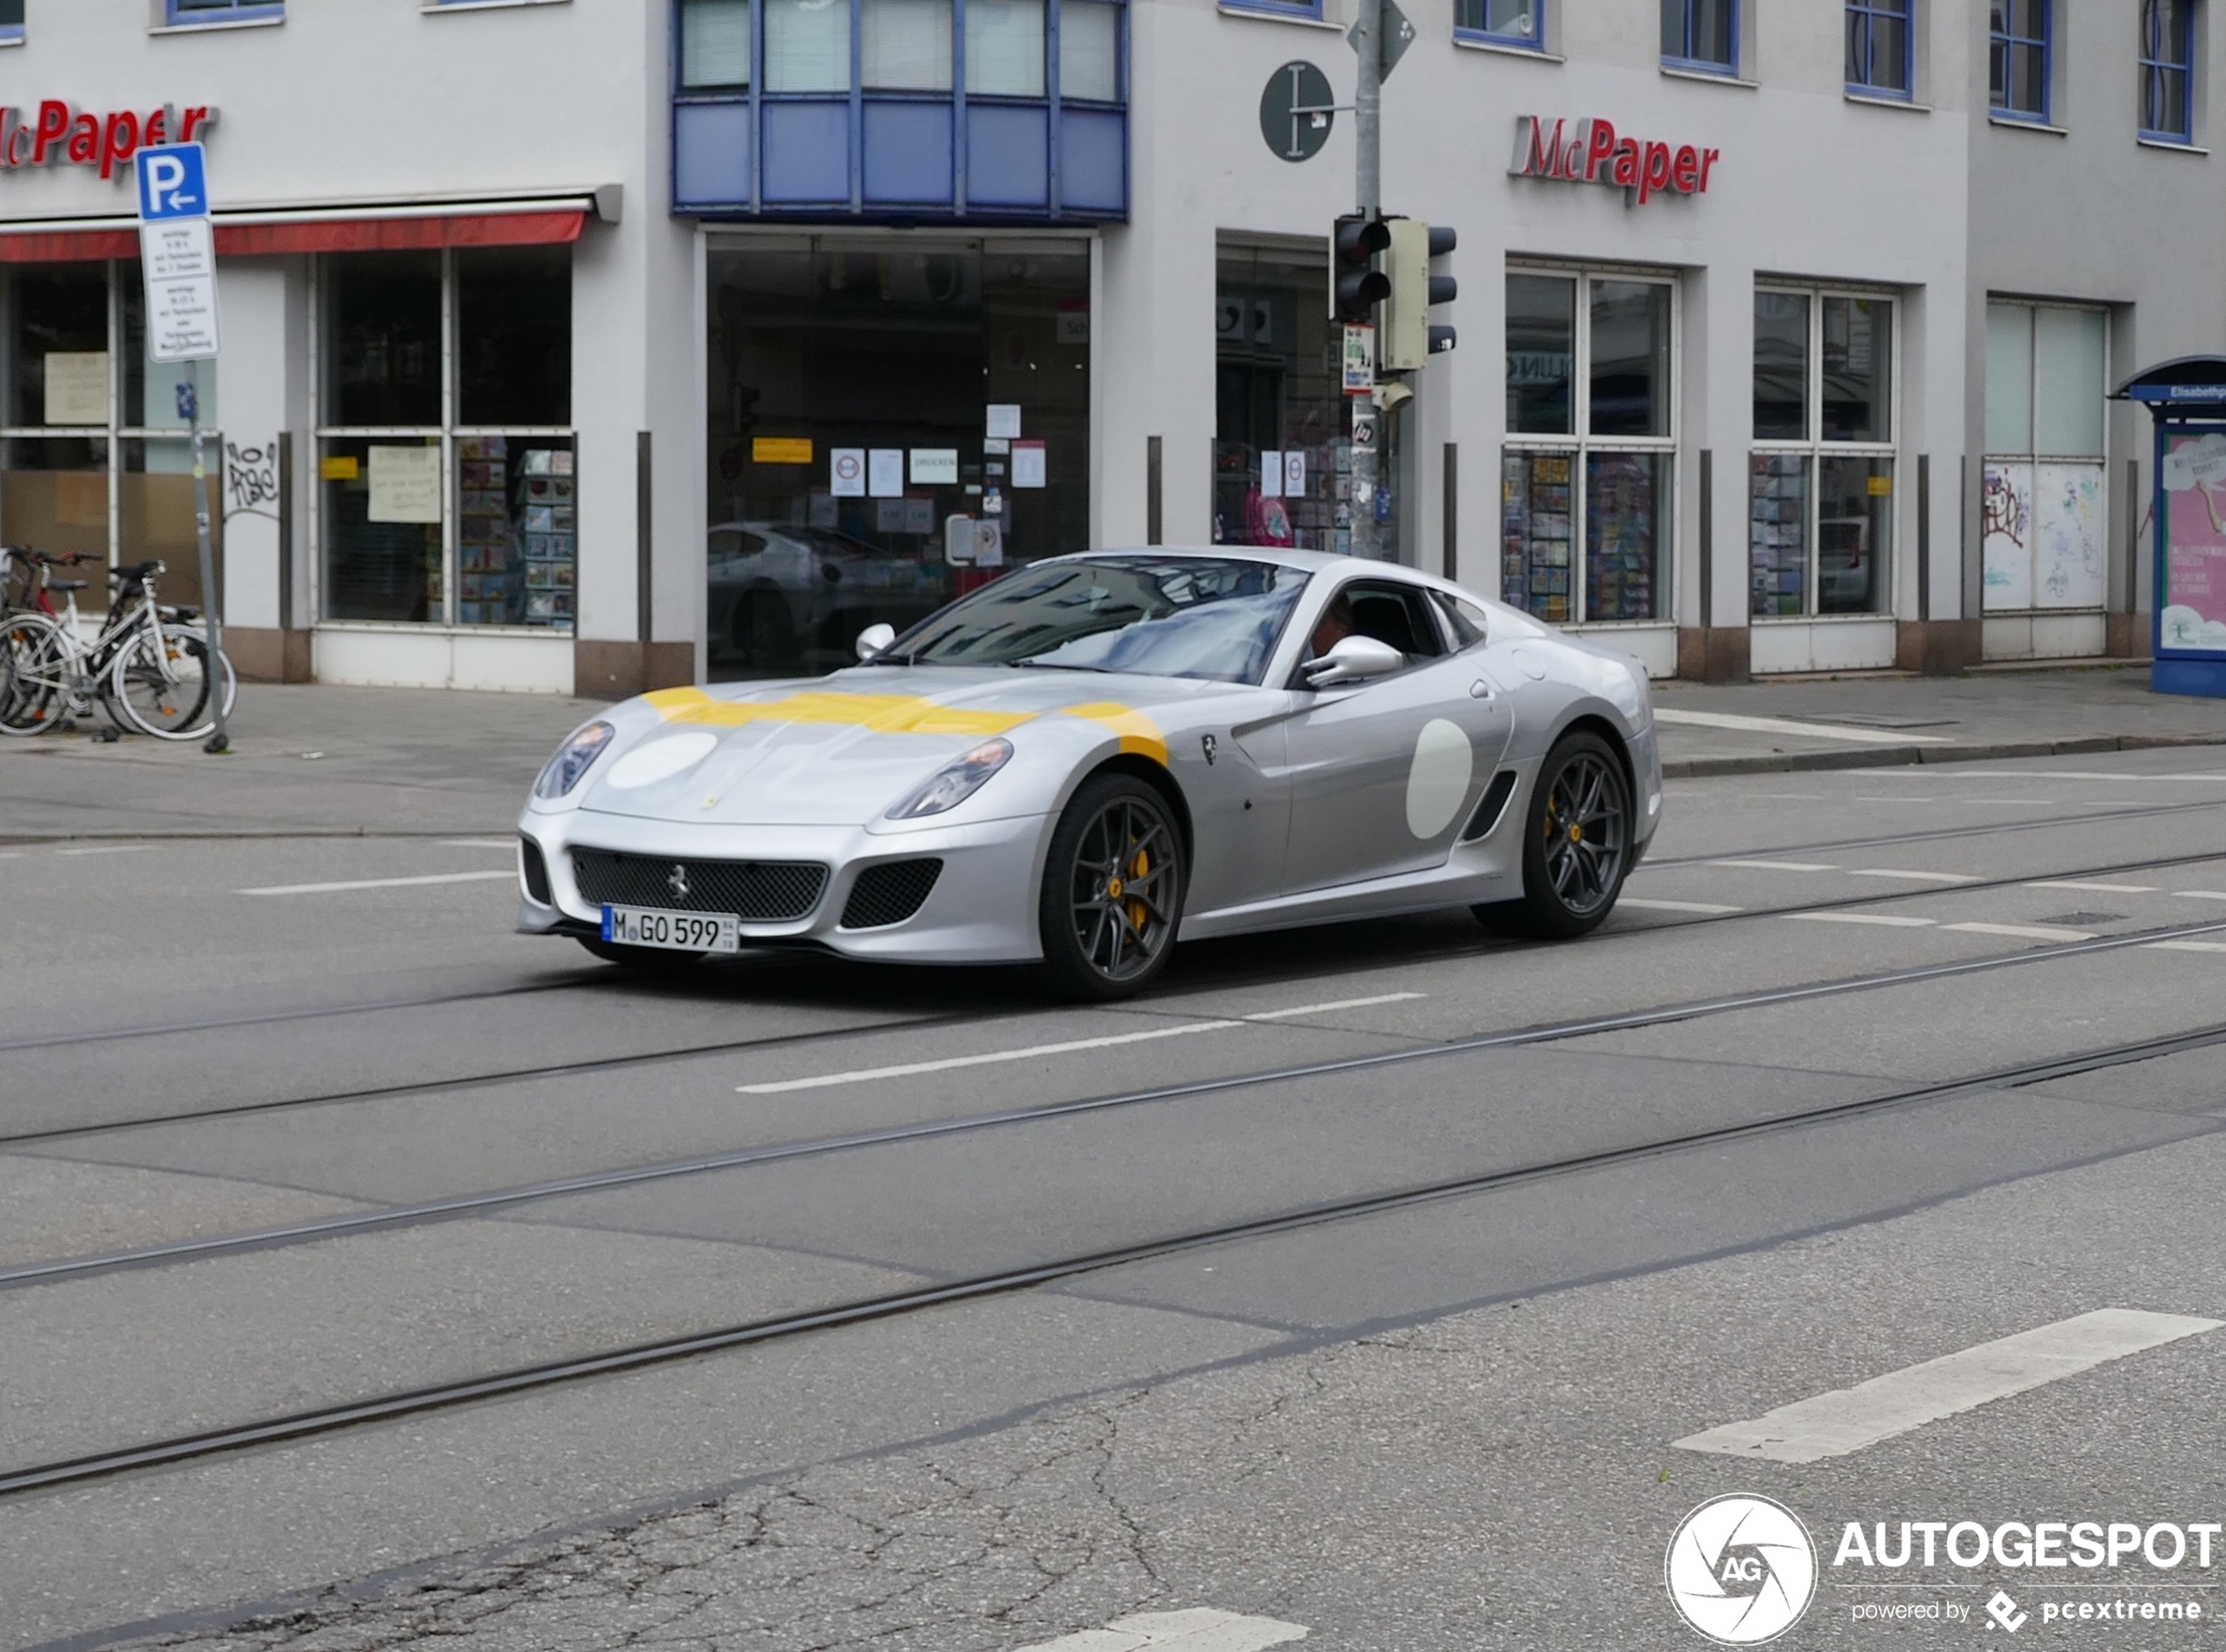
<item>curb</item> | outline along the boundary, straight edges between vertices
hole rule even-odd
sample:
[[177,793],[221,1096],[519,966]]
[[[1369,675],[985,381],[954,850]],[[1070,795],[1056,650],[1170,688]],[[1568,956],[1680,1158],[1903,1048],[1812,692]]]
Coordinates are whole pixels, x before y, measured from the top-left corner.
[[2140,735],[2082,737],[2055,741],[1895,746],[1736,756],[1665,760],[1662,767],[1665,778],[1709,777],[1747,774],[1840,770],[1878,767],[2021,759],[2174,748],[2226,746],[2226,734]]

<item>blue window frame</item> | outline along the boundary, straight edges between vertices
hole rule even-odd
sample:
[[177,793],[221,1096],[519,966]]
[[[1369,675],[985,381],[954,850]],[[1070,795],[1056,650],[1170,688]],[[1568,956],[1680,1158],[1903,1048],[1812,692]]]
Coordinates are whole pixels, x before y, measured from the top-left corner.
[[0,45],[19,42],[25,38],[25,0],[0,0]]
[[1666,67],[1722,74],[1736,74],[1738,68],[1738,0],[1662,0],[1662,59]]
[[167,0],[167,23],[173,26],[189,26],[201,24],[282,19],[286,12],[285,0]]
[[1324,16],[1322,0],[1216,0],[1218,4],[1230,10],[1254,11],[1270,15],[1294,16],[1318,19]]
[[2141,91],[2140,134],[2144,138],[2182,144],[2192,143],[2192,84],[2194,67],[2194,7],[2193,0],[2143,0],[2141,13]]
[[2049,120],[2052,54],[2053,0],[1990,0],[1990,107],[1996,117],[2045,124]]
[[1847,0],[1847,13],[1846,81],[1848,91],[1908,99],[1912,92],[1912,0]]
[[1544,50],[1544,0],[1456,0],[1455,25],[1457,37],[1537,50]]

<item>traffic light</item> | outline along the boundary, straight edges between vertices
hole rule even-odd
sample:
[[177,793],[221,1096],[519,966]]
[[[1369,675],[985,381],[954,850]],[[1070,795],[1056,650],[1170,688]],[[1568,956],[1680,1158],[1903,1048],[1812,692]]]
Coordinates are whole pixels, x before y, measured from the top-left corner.
[[1421,368],[1430,355],[1453,349],[1456,333],[1450,326],[1430,326],[1428,309],[1434,305],[1452,302],[1457,294],[1457,283],[1452,276],[1431,273],[1431,260],[1451,253],[1457,241],[1455,230],[1408,219],[1390,220],[1390,244],[1383,262],[1390,282],[1380,348],[1381,365],[1393,372]]
[[1393,291],[1390,278],[1374,267],[1375,258],[1392,245],[1392,230],[1386,221],[1349,215],[1336,220],[1332,237],[1332,319],[1350,324],[1374,323],[1376,308],[1384,302]]

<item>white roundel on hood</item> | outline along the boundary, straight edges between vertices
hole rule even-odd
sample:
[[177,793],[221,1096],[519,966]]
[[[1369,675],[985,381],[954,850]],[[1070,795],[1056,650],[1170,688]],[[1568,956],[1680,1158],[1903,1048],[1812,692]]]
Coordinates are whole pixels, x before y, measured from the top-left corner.
[[698,764],[715,748],[719,742],[717,735],[701,731],[674,734],[642,745],[618,760],[604,782],[608,787],[622,790],[638,789],[672,777]]
[[1459,726],[1447,720],[1435,719],[1427,723],[1418,735],[1410,766],[1406,800],[1407,820],[1411,834],[1418,840],[1433,839],[1450,825],[1466,796],[1473,773],[1473,752],[1469,736]]

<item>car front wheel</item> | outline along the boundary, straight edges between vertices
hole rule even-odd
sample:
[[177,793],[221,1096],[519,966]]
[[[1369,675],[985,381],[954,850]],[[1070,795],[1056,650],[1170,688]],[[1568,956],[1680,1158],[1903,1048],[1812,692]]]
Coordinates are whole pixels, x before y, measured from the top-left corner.
[[1573,939],[1594,930],[1611,911],[1630,866],[1633,826],[1629,783],[1616,753],[1600,736],[1580,730],[1557,742],[1545,758],[1528,805],[1522,859],[1523,896],[1517,901],[1475,907],[1476,915],[1487,925],[1545,939]]
[[1170,960],[1180,925],[1186,873],[1181,840],[1166,799],[1149,784],[1124,775],[1109,773],[1086,782],[1067,807],[1052,835],[1039,906],[1040,939],[1048,972],[1065,996],[1100,1002],[1129,996],[1157,977]]

